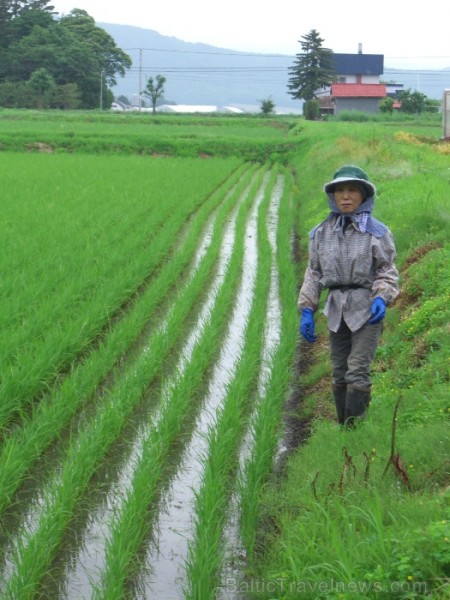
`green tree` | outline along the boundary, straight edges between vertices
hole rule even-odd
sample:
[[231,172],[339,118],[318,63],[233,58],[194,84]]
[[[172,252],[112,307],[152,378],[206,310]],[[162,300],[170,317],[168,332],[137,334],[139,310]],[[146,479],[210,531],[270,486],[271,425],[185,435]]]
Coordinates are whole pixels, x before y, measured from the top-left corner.
[[28,85],[35,99],[36,107],[40,109],[48,107],[49,101],[55,85],[54,77],[44,68],[40,68],[33,72],[28,82]]
[[131,105],[129,98],[124,95],[120,95],[117,97],[117,101],[122,102],[122,103],[127,105]]
[[379,109],[381,113],[387,114],[391,114],[393,111],[394,100],[390,97],[384,97],[379,103]]
[[80,92],[76,83],[68,83],[61,85],[55,86],[51,99],[50,105],[54,108],[58,108],[68,110],[73,110],[79,108],[81,103]]
[[331,50],[322,47],[323,40],[314,28],[308,34],[302,37],[300,43],[303,52],[296,55],[293,66],[288,68],[290,75],[288,85],[289,94],[295,99],[302,99],[306,101],[314,99],[318,90],[323,87],[330,85],[335,74],[333,68],[333,54]]
[[425,112],[434,113],[438,113],[441,107],[441,101],[436,99],[434,99],[427,97],[425,103]]
[[[96,26],[93,18],[85,11],[77,9],[58,20],[54,18],[53,8],[47,0],[0,0],[0,82],[27,82],[36,70],[43,68],[53,77],[57,86],[75,85],[81,108],[93,108],[98,106],[100,85],[104,86],[103,91],[105,106],[112,101],[113,95],[109,87],[117,84],[116,75],[123,76],[131,64],[131,58],[116,45],[112,37],[104,30]],[[74,97],[68,103],[73,106]],[[73,86],[64,90],[74,90]]]
[[33,104],[29,88],[26,82],[14,82],[6,81],[0,83],[0,106],[10,108],[32,108]]
[[401,112],[412,114],[420,114],[425,110],[426,106],[427,97],[422,93],[417,91],[413,92],[409,89],[398,93],[398,98],[401,104]]
[[320,109],[319,102],[315,99],[310,99],[305,102],[303,108],[303,114],[307,120],[313,120],[317,119],[320,115]]
[[155,80],[151,77],[149,77],[145,90],[142,93],[150,99],[153,113],[157,112],[156,111],[156,105],[158,100],[164,93],[164,85],[167,79],[162,75],[157,75]]
[[261,111],[263,115],[269,115],[274,113],[275,111],[275,104],[272,99],[273,98],[266,98],[268,99],[263,99],[261,102]]
[[49,0],[0,0],[0,47],[6,47],[19,36],[24,34],[20,31],[26,22],[30,23],[35,19],[52,19],[54,7],[49,4]]
[[[117,47],[112,37],[104,30],[95,25],[95,21],[85,10],[75,9],[60,20],[61,27],[68,33],[72,34],[72,40],[76,40],[77,53],[87,53],[89,62],[84,64],[71,61],[71,66],[83,74],[76,82],[81,90],[83,106],[91,108],[98,106],[98,99],[100,80],[104,81],[106,86],[113,86],[117,84],[116,74],[123,76],[132,63],[131,59],[124,51]],[[104,89],[104,97],[107,97],[107,93]]]

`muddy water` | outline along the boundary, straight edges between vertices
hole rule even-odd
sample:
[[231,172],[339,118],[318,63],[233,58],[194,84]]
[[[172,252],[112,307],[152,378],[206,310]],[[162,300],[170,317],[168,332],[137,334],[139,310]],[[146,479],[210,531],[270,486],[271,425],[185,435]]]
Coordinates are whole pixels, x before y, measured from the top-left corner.
[[[279,294],[279,281],[276,260],[277,243],[276,238],[279,204],[283,192],[284,178],[280,175],[273,190],[267,224],[269,241],[273,256],[272,260],[268,307],[264,345],[262,351],[262,368],[258,382],[258,392],[259,398],[264,397],[271,373],[272,357],[279,344],[281,333],[281,306]],[[228,600],[237,599],[236,591],[239,587],[239,582],[245,562],[245,551],[239,533],[239,497],[236,489],[231,499],[229,512],[224,534],[225,556],[221,577],[221,586],[216,596],[222,600]],[[254,411],[250,418],[250,426],[241,446],[239,457],[240,472],[242,473],[247,459],[250,455],[252,444],[252,422],[258,411],[258,399],[254,407]]]
[[207,452],[207,432],[215,424],[215,415],[226,395],[226,387],[233,377],[242,346],[245,327],[251,307],[257,263],[257,210],[264,196],[264,190],[267,183],[268,175],[255,199],[246,229],[242,277],[242,281],[236,300],[228,331],[210,382],[209,390],[190,442],[184,453],[180,466],[162,502],[162,507],[156,527],[156,538],[147,555],[145,561],[149,566],[149,573],[144,574],[139,585],[142,597],[150,599],[155,598],[183,598],[184,570],[188,552],[188,544],[193,535],[195,490],[199,488],[203,472],[202,464]]
[[[205,434],[214,423],[215,413],[224,398],[226,385],[231,380],[239,355],[244,327],[251,306],[257,260],[256,210],[262,199],[266,179],[255,200],[247,228],[243,271],[244,275],[235,310],[219,361],[214,371],[204,408],[199,417],[191,442],[187,448],[170,487],[165,491],[155,529],[154,540],[146,556],[147,572],[143,573],[138,585],[138,597],[165,599],[183,598],[184,564],[187,557],[188,542],[193,530],[193,508],[194,492],[202,477],[202,457],[207,451]],[[72,549],[61,559],[60,574],[54,578],[58,580],[53,587],[52,597],[80,600],[94,598],[94,587],[99,584],[105,564],[105,543],[109,533],[108,525],[114,515],[120,512],[121,505],[133,476],[134,467],[138,461],[146,431],[144,424],[136,433],[135,439],[123,453],[121,465],[117,465],[110,473],[110,483],[104,486],[107,490],[100,500],[96,498],[86,515],[81,529],[76,533]],[[211,292],[201,310],[194,330],[185,342],[175,372],[182,372],[190,358],[192,351],[213,306],[217,292],[223,280],[234,243],[235,216],[239,206],[230,217],[224,236],[216,278]],[[278,342],[280,317],[279,310],[277,273],[274,265],[272,269],[269,309],[263,359],[266,366],[261,375],[259,386],[259,394],[264,395],[264,387],[270,372],[270,356]],[[11,574],[13,548],[38,527],[43,501],[42,491],[35,499],[25,521],[25,526],[11,544],[6,557],[6,569],[2,574],[8,578]],[[274,252],[276,248],[275,233],[279,200],[283,183],[279,180],[273,194],[268,223],[269,238]],[[194,273],[211,242],[213,219],[207,226],[192,268]],[[230,549],[235,552],[239,544],[236,524],[233,520],[234,510],[227,531]],[[251,443],[250,435],[242,447],[241,462],[248,453]],[[168,402],[170,394],[168,385],[166,393]]]
[[[147,430],[147,420],[139,428],[125,462],[118,476],[103,502],[90,514],[79,552],[66,564],[65,571],[63,596],[69,598],[91,598],[94,586],[99,584],[102,571],[105,565],[105,546],[109,533],[108,525],[111,521],[113,515],[120,513],[121,506],[127,490],[130,486],[133,477],[134,467],[138,463]],[[219,288],[223,280],[233,247],[235,221],[238,210],[248,191],[246,189],[231,213],[224,234],[214,284],[198,316],[195,328],[185,342],[174,372],[181,374],[190,358],[196,341],[200,334],[212,308]],[[214,223],[214,215],[208,223],[193,262],[192,270],[188,280],[192,278],[211,242]],[[163,389],[161,403],[158,412],[165,403],[170,401],[170,391],[173,387],[174,381],[169,379]],[[158,421],[158,413],[154,417],[154,422]],[[164,322],[160,328],[166,327]],[[63,593],[60,587],[59,594]]]
[[[111,520],[111,516],[119,507],[131,480],[134,466],[140,453],[144,431],[139,431],[133,446],[121,449],[124,466],[116,465],[103,475],[112,485],[108,484],[109,493],[102,495],[100,499],[96,498],[85,507],[87,514],[80,521],[80,529],[69,544],[73,546],[62,553],[58,565],[55,565],[55,583],[51,585],[52,597],[80,598],[92,598],[92,586],[100,581],[101,570],[104,565],[104,545],[108,530],[107,524]],[[9,532],[7,542],[2,549],[3,555],[0,582],[0,593],[4,583],[11,577],[14,570],[14,554],[17,547],[27,544],[26,540],[38,529],[42,513],[46,505],[45,497],[47,488],[43,489],[37,486],[27,502],[28,508],[21,516],[20,528]],[[205,225],[203,237],[199,244],[190,272],[185,281],[185,286],[192,279],[211,242],[214,223],[217,211],[214,211]],[[246,191],[232,212],[225,235],[218,268],[219,278],[223,276],[231,252],[234,221],[239,206],[245,195]],[[192,335],[184,347],[178,368],[187,360],[193,344]],[[196,331],[198,336],[204,316],[200,316]],[[53,479],[52,484],[57,484],[58,474]],[[213,301],[211,297],[206,304],[210,306]],[[166,320],[159,326],[164,329]],[[115,471],[119,467],[119,476]]]

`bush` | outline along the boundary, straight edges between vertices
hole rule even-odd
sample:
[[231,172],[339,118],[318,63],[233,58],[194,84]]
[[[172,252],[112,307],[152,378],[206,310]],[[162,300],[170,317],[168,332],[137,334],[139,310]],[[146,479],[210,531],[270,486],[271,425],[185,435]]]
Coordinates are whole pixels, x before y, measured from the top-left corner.
[[320,113],[319,103],[317,100],[313,99],[305,102],[303,108],[303,114],[307,120],[314,120],[318,118]]

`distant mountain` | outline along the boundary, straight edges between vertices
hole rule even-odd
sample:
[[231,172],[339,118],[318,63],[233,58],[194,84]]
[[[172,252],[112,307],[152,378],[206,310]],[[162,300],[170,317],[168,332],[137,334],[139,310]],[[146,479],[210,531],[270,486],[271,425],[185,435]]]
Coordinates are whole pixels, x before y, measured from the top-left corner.
[[124,78],[118,78],[118,84],[113,90],[116,97],[122,94],[130,99],[144,89],[148,77],[160,74],[166,76],[165,93],[165,100],[181,104],[242,105],[260,106],[261,100],[271,97],[277,107],[301,108],[301,102],[294,100],[287,94],[288,67],[292,65],[294,58],[286,55],[273,55],[244,53],[212,46],[206,44],[185,42],[173,37],[164,36],[154,31],[131,26],[102,23],[98,23],[133,60],[133,66]]
[[[132,26],[102,23],[98,23],[133,60],[132,67],[125,77],[118,79],[118,84],[113,90],[115,96],[123,95],[136,102],[139,91],[144,90],[148,77],[160,74],[166,76],[165,101],[180,104],[203,104],[223,106],[231,105],[236,106],[259,107],[263,99],[271,98],[278,109],[283,108],[294,110],[301,108],[301,103],[291,98],[287,92],[288,70],[294,61],[294,56],[270,54],[245,53],[200,43],[185,42],[174,37],[164,36],[155,31]],[[403,84],[405,89],[418,90],[431,98],[442,99],[443,90],[450,87],[450,69],[429,71],[389,69],[385,64],[383,81]]]

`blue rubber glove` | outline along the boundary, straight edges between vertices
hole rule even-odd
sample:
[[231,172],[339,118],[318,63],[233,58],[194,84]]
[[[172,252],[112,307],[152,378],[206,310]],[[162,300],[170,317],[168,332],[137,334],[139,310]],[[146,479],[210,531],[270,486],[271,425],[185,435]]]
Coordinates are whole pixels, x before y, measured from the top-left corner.
[[315,334],[314,311],[310,308],[305,308],[301,310],[300,332],[303,337],[309,342],[315,342],[317,338]]
[[386,312],[386,304],[383,298],[377,296],[373,301],[371,307],[371,312],[372,316],[368,323],[370,324],[374,324],[378,323],[384,319]]

